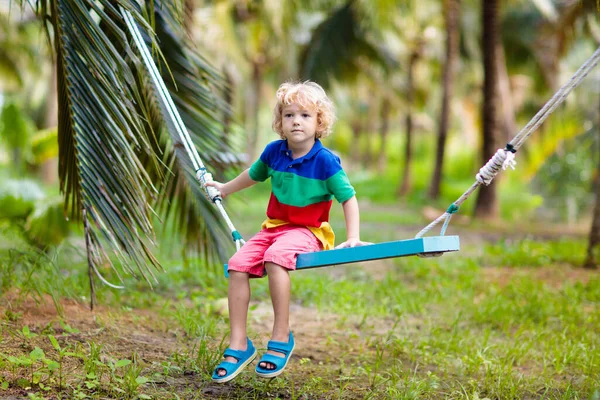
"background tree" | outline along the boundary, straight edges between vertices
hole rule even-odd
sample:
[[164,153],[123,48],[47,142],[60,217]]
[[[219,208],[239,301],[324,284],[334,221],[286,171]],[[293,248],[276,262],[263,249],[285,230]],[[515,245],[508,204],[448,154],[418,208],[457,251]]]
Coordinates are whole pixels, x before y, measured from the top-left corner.
[[439,197],[444,161],[445,148],[451,114],[450,104],[453,91],[455,70],[458,56],[460,32],[459,29],[460,25],[459,21],[460,17],[460,0],[444,0],[444,14],[446,33],[446,42],[445,57],[442,80],[442,99],[438,129],[436,152],[436,156],[429,194],[432,199],[436,199]]
[[[584,262],[584,267],[590,269],[597,269],[600,262],[600,178],[598,174],[600,170],[600,154],[597,154],[598,163],[595,175],[594,184],[594,205],[592,213],[592,221],[588,237],[588,244],[585,261]],[[600,125],[598,129],[600,130]]]
[[[234,95],[230,100],[237,110],[236,117],[242,123],[245,139],[246,162],[250,163],[257,157],[257,148],[261,135],[260,112],[263,105],[263,91],[268,80],[278,81],[298,78],[296,56],[298,44],[294,40],[293,30],[298,29],[296,18],[300,8],[300,3],[295,1],[280,2],[221,0],[204,5],[198,18],[194,39],[211,55],[215,63],[221,68],[230,83],[227,96]],[[226,117],[226,127],[231,126]]]
[[414,78],[416,65],[422,56],[423,46],[423,40],[417,39],[412,48],[407,65],[406,92],[406,98],[405,133],[405,147],[404,158],[400,183],[397,195],[404,196],[412,189],[411,168],[413,145],[413,121],[415,105],[414,106],[415,94],[415,85]]
[[[497,0],[483,0],[481,4],[482,16],[482,38],[484,77],[482,118],[483,122],[482,133],[482,165],[486,163],[495,153],[497,149],[498,112],[498,79],[497,56],[497,43],[499,39],[499,9]],[[497,185],[493,185],[481,186],[478,193],[475,208],[475,216],[488,218],[497,216],[498,206],[496,192]]]

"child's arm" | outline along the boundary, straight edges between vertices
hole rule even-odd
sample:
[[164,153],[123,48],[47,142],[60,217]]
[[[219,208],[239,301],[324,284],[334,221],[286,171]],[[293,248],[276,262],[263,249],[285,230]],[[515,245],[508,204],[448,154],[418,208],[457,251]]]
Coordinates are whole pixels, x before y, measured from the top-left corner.
[[345,218],[347,235],[347,240],[336,247],[337,248],[354,247],[369,244],[368,242],[362,242],[360,239],[360,223],[359,208],[356,196],[353,196],[342,204]]
[[258,182],[253,180],[249,177],[249,168],[242,172],[242,173],[232,180],[224,184],[216,181],[207,182],[205,186],[211,186],[216,188],[220,193],[222,198],[253,185]]

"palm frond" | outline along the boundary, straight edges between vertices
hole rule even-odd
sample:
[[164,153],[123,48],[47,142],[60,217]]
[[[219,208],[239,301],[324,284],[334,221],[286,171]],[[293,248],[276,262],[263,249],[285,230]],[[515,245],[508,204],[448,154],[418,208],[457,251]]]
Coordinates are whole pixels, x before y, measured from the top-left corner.
[[[151,92],[147,80],[141,78],[141,64],[129,42],[128,35],[116,6],[126,8],[147,34],[158,59],[169,63],[162,68],[165,81],[170,83],[174,99],[198,147],[208,163],[217,162],[222,155],[215,150],[220,147],[218,119],[224,105],[208,88],[219,85],[218,75],[197,55],[190,55],[181,38],[166,27],[177,22],[171,13],[173,1],[161,1],[154,11],[140,10],[135,0],[38,0],[38,16],[51,23],[57,64],[59,123],[58,130],[60,187],[65,196],[65,210],[72,209],[76,218],[83,216],[92,269],[108,263],[119,273],[108,254],[107,243],[126,271],[136,276],[141,275],[151,284],[154,269],[161,266],[151,251],[155,241],[152,204],[167,214],[175,210],[189,218],[188,231],[195,227],[195,238],[204,242],[207,250],[226,231],[209,203],[200,194],[186,156],[178,154],[179,165],[173,160],[178,147],[165,133],[159,115],[152,116],[148,106]],[[154,14],[162,16],[155,24],[161,38],[158,46],[152,25],[145,22],[144,11],[152,22]],[[163,188],[173,188],[171,192],[161,193]]]
[[385,67],[389,62],[381,50],[370,43],[359,21],[359,17],[353,1],[348,1],[345,5],[336,10],[317,27],[301,56],[301,78],[315,80],[325,87],[329,87],[334,78],[340,81],[354,81],[361,70],[359,59],[364,58]]
[[[231,113],[227,105],[217,94],[224,92],[224,81],[212,66],[199,54],[191,49],[182,38],[184,33],[177,30],[178,24],[172,8],[155,9],[155,28],[160,49],[164,57],[164,62],[155,61],[159,64],[162,76],[194,144],[199,149],[202,160],[216,177],[222,177],[222,171],[242,163],[224,143],[222,124],[220,120],[223,116]],[[173,221],[177,231],[186,237],[186,248],[194,248],[208,256],[217,255],[222,259],[226,257],[224,243],[231,242],[228,231],[220,219],[220,215],[216,209],[205,197],[196,179],[192,164],[174,127],[172,126],[164,105],[153,101],[159,97],[155,95],[148,103],[148,110],[152,109],[154,103],[159,106],[161,119],[167,126],[168,141],[163,137],[159,142],[164,144],[161,150],[167,171],[156,203],[157,211],[168,220]]]

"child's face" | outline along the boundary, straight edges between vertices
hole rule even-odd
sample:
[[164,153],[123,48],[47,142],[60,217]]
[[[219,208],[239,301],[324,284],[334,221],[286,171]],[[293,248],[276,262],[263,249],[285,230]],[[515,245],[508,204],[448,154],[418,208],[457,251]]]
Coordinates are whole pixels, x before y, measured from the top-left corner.
[[282,127],[283,133],[288,142],[289,143],[298,146],[306,144],[310,144],[311,146],[315,139],[318,123],[316,110],[304,108],[297,104],[291,104],[285,106],[282,110]]

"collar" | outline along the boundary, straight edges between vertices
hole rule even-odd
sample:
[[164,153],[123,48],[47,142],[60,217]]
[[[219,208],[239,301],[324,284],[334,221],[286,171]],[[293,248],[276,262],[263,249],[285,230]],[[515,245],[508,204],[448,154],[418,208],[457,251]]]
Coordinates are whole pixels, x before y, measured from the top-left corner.
[[[315,142],[310,151],[305,155],[295,160],[293,161],[296,161],[307,160],[313,158],[322,148],[323,150],[323,145],[319,139],[315,139]],[[282,140],[282,145],[280,149],[280,152],[284,153],[290,157],[292,153],[288,154],[289,150],[287,139],[284,140]]]

